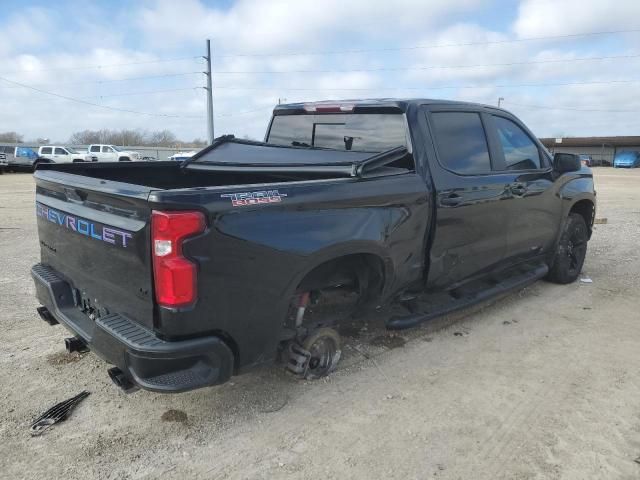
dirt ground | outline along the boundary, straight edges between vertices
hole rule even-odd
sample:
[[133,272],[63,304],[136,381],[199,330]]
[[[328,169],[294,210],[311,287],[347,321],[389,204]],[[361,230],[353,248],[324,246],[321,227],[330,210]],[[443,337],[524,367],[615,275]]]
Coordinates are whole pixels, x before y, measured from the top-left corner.
[[[162,395],[141,391],[127,396],[113,386],[106,374],[107,365],[92,354],[66,356],[62,339],[69,334],[60,326],[50,327],[38,318],[29,268],[39,259],[34,210],[34,184],[29,174],[0,175],[0,423],[0,478],[131,479],[159,478],[238,479],[306,478],[497,479],[640,479],[640,170],[595,169],[599,203],[597,216],[609,222],[596,226],[583,273],[594,282],[560,286],[542,282],[489,304],[400,334],[400,339],[380,339],[386,333],[371,326],[349,340],[340,369],[325,380],[316,382],[297,381],[275,367],[257,369],[222,386],[178,395]],[[29,435],[29,422],[52,405],[85,389],[92,393],[67,420],[35,439]]]

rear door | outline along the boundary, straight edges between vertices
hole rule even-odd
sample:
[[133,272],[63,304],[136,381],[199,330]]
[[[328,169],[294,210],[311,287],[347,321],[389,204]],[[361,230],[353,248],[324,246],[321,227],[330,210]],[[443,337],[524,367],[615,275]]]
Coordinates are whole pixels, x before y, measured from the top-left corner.
[[100,149],[100,145],[91,145],[89,148],[89,153],[92,157],[93,158],[97,159],[98,161],[102,159]]
[[496,159],[496,167],[508,183],[509,197],[508,201],[509,209],[507,233],[507,256],[510,263],[534,258],[553,249],[560,225],[562,200],[556,193],[551,159],[534,137],[519,120],[505,112],[495,111],[487,116],[490,136],[494,137],[497,146]]
[[147,200],[151,188],[49,170],[38,170],[35,175],[36,181],[36,214],[41,253],[41,262],[59,272],[74,288],[77,303],[85,308],[98,310],[102,314],[115,311],[149,327],[153,327],[153,308],[152,269],[150,261],[150,237],[149,226],[150,210]]
[[495,147],[492,136],[487,136],[487,119],[483,109],[476,109],[471,106],[439,106],[432,105],[423,107],[428,125],[427,153],[435,192],[436,216],[430,254],[428,284],[434,288],[447,287],[498,267],[506,256],[509,207],[505,200],[509,195],[507,188],[510,180],[503,174],[495,172]]

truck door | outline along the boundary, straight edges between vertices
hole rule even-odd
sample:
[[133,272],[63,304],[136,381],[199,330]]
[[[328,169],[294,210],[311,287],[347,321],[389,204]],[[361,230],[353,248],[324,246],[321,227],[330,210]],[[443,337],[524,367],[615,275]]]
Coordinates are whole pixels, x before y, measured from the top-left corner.
[[435,221],[429,259],[428,286],[434,288],[442,288],[454,285],[498,267],[506,255],[509,206],[505,199],[509,196],[507,176],[494,170],[495,149],[491,137],[487,136],[486,113],[471,106],[462,107],[456,106],[432,105],[423,107],[428,125],[427,155],[434,188],[436,210]]
[[70,161],[68,157],[68,152],[64,149],[59,147],[55,147],[53,153],[53,158],[54,162],[59,163],[65,163]]
[[89,151],[88,153],[94,158],[98,160],[102,160],[100,150],[100,146],[98,145],[92,145],[89,147]]
[[494,136],[497,147],[496,161],[497,167],[505,175],[509,185],[509,199],[505,203],[509,205],[509,220],[507,230],[507,250],[510,263],[534,258],[553,249],[560,225],[562,201],[556,193],[551,160],[542,147],[524,125],[506,112],[496,111],[487,116],[490,136]]
[[43,157],[47,158],[52,159],[53,152],[53,148],[51,147],[40,147],[40,155]]

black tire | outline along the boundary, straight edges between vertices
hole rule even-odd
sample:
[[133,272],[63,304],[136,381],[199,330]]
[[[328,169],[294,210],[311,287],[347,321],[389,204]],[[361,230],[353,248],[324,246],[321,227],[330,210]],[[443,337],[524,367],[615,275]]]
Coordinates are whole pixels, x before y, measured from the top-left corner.
[[586,255],[588,238],[588,229],[585,220],[580,214],[574,213],[570,213],[560,239],[552,266],[547,276],[547,280],[560,284],[566,284],[574,282],[579,276],[583,266]]
[[127,161],[131,161],[129,157],[125,156],[121,157],[119,159],[120,162]]

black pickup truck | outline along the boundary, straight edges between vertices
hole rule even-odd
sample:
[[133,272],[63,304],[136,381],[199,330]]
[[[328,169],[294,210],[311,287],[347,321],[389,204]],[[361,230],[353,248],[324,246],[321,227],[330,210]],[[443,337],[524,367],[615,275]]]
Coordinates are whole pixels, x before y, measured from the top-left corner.
[[377,100],[291,104],[276,107],[263,143],[222,136],[186,162],[45,164],[36,169],[36,211],[42,262],[32,268],[42,318],[50,324],[62,323],[75,335],[66,340],[69,351],[90,349],[111,364],[110,377],[127,392],[139,387],[160,392],[177,392],[221,383],[254,365],[282,358],[290,370],[309,379],[331,372],[340,356],[339,322],[384,304],[407,306],[406,314],[387,319],[387,329],[405,328],[543,278],[559,283],[573,282],[581,271],[595,215],[595,194],[592,173],[575,155],[559,154],[552,158],[532,133],[510,112],[488,106],[446,100]]

